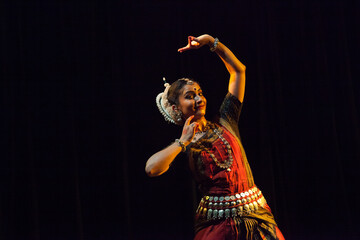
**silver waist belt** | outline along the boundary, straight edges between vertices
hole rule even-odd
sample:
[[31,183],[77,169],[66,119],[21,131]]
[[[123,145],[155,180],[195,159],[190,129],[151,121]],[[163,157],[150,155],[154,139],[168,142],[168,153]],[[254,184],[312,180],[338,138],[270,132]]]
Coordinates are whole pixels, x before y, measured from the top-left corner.
[[260,190],[255,186],[248,190],[243,192],[232,195],[226,196],[204,196],[201,200],[197,209],[196,213],[200,218],[215,219],[227,218],[231,217],[240,216],[254,212],[258,210],[259,206],[263,207],[266,205],[266,201]]

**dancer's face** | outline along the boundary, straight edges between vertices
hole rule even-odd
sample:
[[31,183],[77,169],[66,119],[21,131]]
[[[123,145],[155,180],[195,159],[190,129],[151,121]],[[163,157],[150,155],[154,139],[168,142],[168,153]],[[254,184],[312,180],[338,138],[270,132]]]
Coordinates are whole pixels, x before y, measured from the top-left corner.
[[184,120],[193,115],[194,115],[194,119],[195,121],[205,116],[206,110],[206,98],[205,98],[199,85],[195,82],[192,84],[187,84],[182,88],[182,92],[179,96],[179,105],[177,106],[179,110],[183,113]]

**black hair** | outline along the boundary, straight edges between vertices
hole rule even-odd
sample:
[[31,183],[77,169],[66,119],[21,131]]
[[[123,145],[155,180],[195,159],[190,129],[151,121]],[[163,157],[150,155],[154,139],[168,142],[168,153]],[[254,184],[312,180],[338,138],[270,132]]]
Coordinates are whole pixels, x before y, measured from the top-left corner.
[[199,84],[197,82],[189,78],[182,78],[177,80],[173,83],[172,83],[168,91],[167,97],[170,104],[173,105],[173,104],[177,106],[179,103],[179,98],[182,89],[185,85],[190,83],[190,80],[192,83],[196,83]]

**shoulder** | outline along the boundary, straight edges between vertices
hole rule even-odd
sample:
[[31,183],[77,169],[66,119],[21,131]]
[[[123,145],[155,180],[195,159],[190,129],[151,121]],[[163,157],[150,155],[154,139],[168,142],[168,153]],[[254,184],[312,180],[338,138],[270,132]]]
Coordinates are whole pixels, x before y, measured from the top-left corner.
[[221,103],[220,112],[220,118],[221,118],[231,123],[236,122],[237,124],[241,112],[243,103],[240,102],[238,98],[230,93],[228,93],[225,97],[222,104]]
[[225,97],[222,103],[221,107],[231,106],[236,107],[241,107],[243,103],[241,102],[240,101],[237,97],[233,95],[229,92],[228,92]]

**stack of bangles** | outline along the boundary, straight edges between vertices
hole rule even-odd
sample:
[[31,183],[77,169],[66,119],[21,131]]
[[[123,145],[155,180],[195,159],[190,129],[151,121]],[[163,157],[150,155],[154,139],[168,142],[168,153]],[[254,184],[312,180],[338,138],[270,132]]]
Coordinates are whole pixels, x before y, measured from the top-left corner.
[[204,196],[201,200],[197,209],[196,214],[201,218],[205,218],[208,220],[214,220],[218,219],[234,217],[238,216],[242,216],[246,214],[255,213],[259,207],[263,207],[267,204],[265,199],[260,190],[255,186],[247,191],[226,196]]
[[216,37],[214,40],[213,46],[210,47],[210,51],[214,52],[216,49],[218,45],[219,41],[218,37],[217,39]]
[[175,142],[177,142],[182,149],[181,151],[184,152],[186,151],[186,147],[184,143],[178,139],[176,139]]

